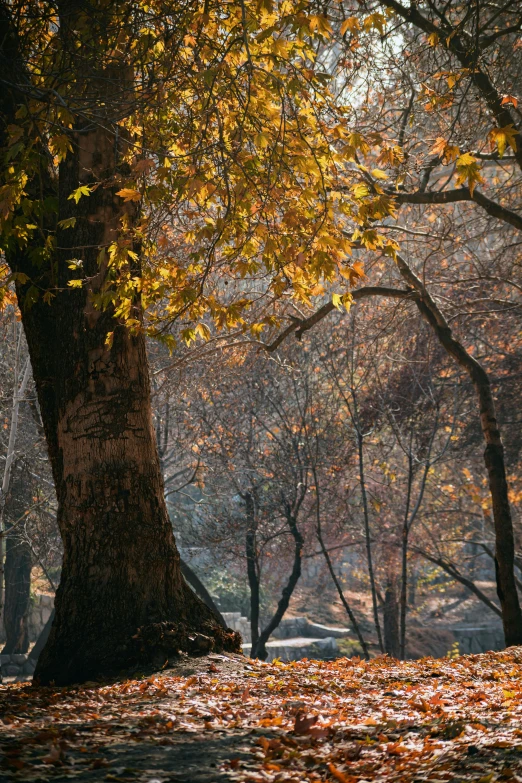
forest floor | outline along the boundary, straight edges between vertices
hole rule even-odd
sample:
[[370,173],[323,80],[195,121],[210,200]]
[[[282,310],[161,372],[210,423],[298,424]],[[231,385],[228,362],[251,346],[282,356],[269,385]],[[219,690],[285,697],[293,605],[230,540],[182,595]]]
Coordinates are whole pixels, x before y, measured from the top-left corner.
[[458,782],[489,783],[522,780],[522,648],[511,648],[506,651],[473,656],[398,662],[383,656],[367,662],[356,659],[263,664],[238,656],[214,656],[184,660],[160,674],[69,688],[36,688],[27,683],[0,686],[0,781],[135,781],[141,783],[211,783],[219,781],[262,783],[328,781],[332,783]]

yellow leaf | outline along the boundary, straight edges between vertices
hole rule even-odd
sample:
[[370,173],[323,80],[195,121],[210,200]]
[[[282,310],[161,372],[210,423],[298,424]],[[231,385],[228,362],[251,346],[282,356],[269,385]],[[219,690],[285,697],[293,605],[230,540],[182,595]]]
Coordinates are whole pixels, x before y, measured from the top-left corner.
[[115,194],[124,199],[125,202],[133,201],[134,202],[140,201],[142,197],[140,193],[134,189],[128,188],[124,188],[120,190]]
[[200,323],[196,326],[195,331],[202,339],[206,341],[210,339],[211,335],[210,329],[205,323]]
[[471,155],[471,154],[466,152],[459,156],[457,162],[457,166],[462,167],[466,167],[471,165],[476,162],[476,158]]
[[502,128],[493,128],[487,136],[493,149],[496,145],[498,149],[499,155],[502,158],[504,154],[507,145],[509,145],[515,152],[517,148],[516,139],[518,133],[514,126],[511,124]]
[[368,32],[373,28],[376,28],[382,36],[384,33],[384,27],[386,22],[386,18],[382,13],[375,12],[365,18],[363,22],[364,30]]
[[342,305],[342,297],[340,294],[334,293],[332,295],[332,302],[334,306],[335,307],[340,310]]
[[340,34],[343,35],[349,30],[353,32],[360,30],[360,25],[359,21],[357,17],[350,17],[342,22],[340,30]]
[[76,222],[76,217],[71,217],[58,221],[58,225],[61,229],[65,229],[70,228],[75,226]]
[[264,133],[261,132],[255,135],[255,142],[256,146],[262,149],[266,148],[269,144],[269,137]]
[[85,185],[80,187],[68,196],[68,200],[74,200],[76,204],[77,204],[82,196],[89,196],[91,192],[91,188]]
[[376,179],[384,180],[388,178],[388,176],[385,171],[376,168],[371,171],[372,176]]

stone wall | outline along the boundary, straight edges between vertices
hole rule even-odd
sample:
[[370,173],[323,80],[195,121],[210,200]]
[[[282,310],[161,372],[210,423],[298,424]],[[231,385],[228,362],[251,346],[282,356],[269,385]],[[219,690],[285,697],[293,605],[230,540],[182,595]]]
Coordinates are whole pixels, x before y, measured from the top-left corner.
[[[269,641],[266,646],[267,652],[267,661],[270,662],[275,659],[279,659],[283,661],[289,661],[300,660],[304,658],[324,660],[325,659],[334,659],[340,656],[337,640],[331,637],[314,639],[305,637],[294,638],[275,640]],[[250,642],[243,645],[243,651],[245,655],[250,655],[251,646]]]
[[[286,661],[291,661],[306,658],[335,658],[339,656],[339,650],[336,639],[348,637],[351,632],[346,628],[333,628],[311,622],[305,617],[290,617],[283,619],[267,644],[268,662],[277,658]],[[243,651],[246,655],[250,655],[251,645],[251,633],[249,620],[238,612],[229,612],[222,615],[229,628],[241,633],[243,641]]]
[[31,604],[28,618],[29,632],[29,637],[31,641],[36,641],[51,614],[54,607],[54,596],[40,593],[37,593],[31,596]]
[[[306,616],[299,616],[297,617],[286,617],[282,619],[280,624],[274,631],[271,636],[272,639],[288,639],[297,637],[314,638],[348,638],[351,634],[350,629],[339,627],[331,627],[311,622]],[[245,643],[251,643],[251,633],[249,620],[238,612],[225,612],[221,615],[230,629],[240,632]]]
[[475,627],[465,626],[455,627],[451,629],[459,645],[459,654],[476,654],[486,652],[491,650],[496,651],[504,649],[505,643],[503,630],[501,626],[477,626]]
[[251,643],[251,636],[250,623],[247,617],[242,616],[240,612],[221,612],[222,616],[226,624],[231,630],[238,631],[241,635],[244,643]]
[[0,654],[0,670],[2,679],[15,677],[16,679],[30,677],[33,675],[36,665],[36,660],[31,659],[27,654],[16,654],[8,655]]
[[[28,619],[29,638],[32,643],[37,639],[50,616],[54,606],[54,596],[42,593],[36,593],[31,595]],[[5,643],[5,633],[3,621],[3,616],[0,616],[0,642]]]

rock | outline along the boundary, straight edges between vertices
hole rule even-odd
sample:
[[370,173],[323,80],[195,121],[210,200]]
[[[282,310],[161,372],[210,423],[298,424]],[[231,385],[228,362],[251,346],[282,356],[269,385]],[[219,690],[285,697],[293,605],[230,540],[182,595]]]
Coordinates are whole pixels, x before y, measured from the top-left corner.
[[283,618],[278,628],[273,631],[273,638],[284,639],[299,637],[322,638],[343,638],[350,637],[351,633],[350,629],[342,627],[333,627],[311,622],[304,616]]
[[27,655],[25,654],[12,654],[11,657],[11,661],[12,663],[20,666],[24,664],[25,663],[27,659]]
[[29,658],[28,658],[24,664],[22,668],[22,673],[26,675],[33,675],[36,667],[36,660]]
[[7,664],[9,665],[2,666],[2,672],[3,676],[16,676],[18,675],[20,671],[20,667],[13,664]]
[[[313,639],[305,637],[295,637],[297,638],[271,640],[266,645],[268,655],[266,661],[271,661],[278,658],[284,661],[288,661],[299,660],[303,658],[316,659],[327,659],[339,657],[339,650],[336,639],[329,637],[323,639],[319,638]],[[243,644],[243,651],[245,655],[250,655],[251,643]]]

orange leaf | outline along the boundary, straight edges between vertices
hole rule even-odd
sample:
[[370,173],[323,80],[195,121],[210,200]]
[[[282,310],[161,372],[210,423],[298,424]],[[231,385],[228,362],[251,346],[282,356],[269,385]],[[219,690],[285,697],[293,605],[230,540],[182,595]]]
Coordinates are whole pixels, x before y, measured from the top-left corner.
[[142,196],[139,192],[133,189],[128,188],[124,188],[120,190],[115,194],[124,199],[125,202],[132,201],[140,201]]
[[514,108],[518,108],[518,100],[516,97],[509,95],[505,95],[502,99],[501,104],[503,105],[510,104],[514,106]]
[[346,775],[335,767],[333,764],[329,763],[328,768],[330,772],[335,778],[340,783],[353,783],[351,782],[357,779],[350,775]]

